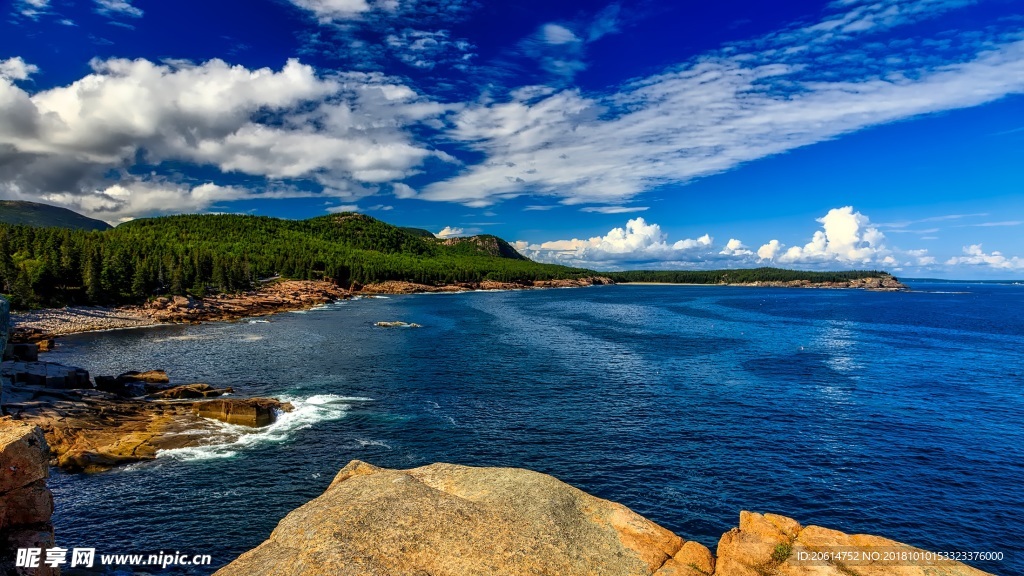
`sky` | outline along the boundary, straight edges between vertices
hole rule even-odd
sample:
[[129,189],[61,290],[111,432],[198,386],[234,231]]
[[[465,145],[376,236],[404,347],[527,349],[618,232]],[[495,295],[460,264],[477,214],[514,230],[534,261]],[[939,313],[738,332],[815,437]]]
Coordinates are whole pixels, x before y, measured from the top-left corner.
[[494,234],[506,239],[531,259],[602,269],[736,268],[767,265],[803,269],[885,269],[900,276],[969,279],[1024,278],[1024,0],[635,1],[331,0],[6,0],[0,12],[0,197],[57,204],[115,224],[143,216],[228,211],[297,219],[355,210],[397,225],[425,228],[440,236]]

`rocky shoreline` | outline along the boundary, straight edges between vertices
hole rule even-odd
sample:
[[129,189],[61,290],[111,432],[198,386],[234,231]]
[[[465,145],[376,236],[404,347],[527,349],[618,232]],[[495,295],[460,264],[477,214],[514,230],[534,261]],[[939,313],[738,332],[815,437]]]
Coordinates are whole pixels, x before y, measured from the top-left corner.
[[204,322],[229,321],[270,315],[283,312],[308,309],[362,295],[404,294],[490,290],[520,290],[540,288],[571,288],[614,283],[610,279],[602,277],[511,283],[489,281],[436,286],[396,281],[352,286],[347,290],[327,281],[278,280],[266,283],[257,290],[238,294],[222,294],[200,298],[180,296],[155,298],[144,305],[112,308],[94,307],[71,307],[12,313],[13,330],[9,341],[17,343],[36,343],[42,352],[50,348],[54,337],[84,332],[149,327],[164,324],[195,324]]
[[789,517],[741,511],[739,525],[722,535],[715,554],[698,542],[690,541],[615,502],[600,499],[545,474],[523,469],[461,466],[441,463],[408,470],[390,470],[354,460],[342,469],[322,495],[286,515],[267,540],[216,572],[215,576],[382,576],[401,575],[463,576],[467,575],[518,576],[545,574],[613,576],[985,576],[985,572],[902,543],[871,535],[849,534],[816,526],[804,526]]
[[775,281],[761,281],[737,283],[730,283],[724,282],[716,284],[686,284],[655,282],[625,282],[620,284],[629,285],[666,285],[689,286],[721,286],[754,287],[798,288],[817,289],[860,289],[869,291],[888,292],[908,291],[911,289],[891,276],[885,277],[873,277],[834,282],[813,282],[809,280]]
[[235,391],[230,388],[216,388],[204,383],[174,384],[164,371],[129,372],[116,376],[97,376],[91,380],[88,371],[75,367],[15,357],[0,364],[0,402],[3,414],[20,423],[39,426],[49,447],[51,463],[69,472],[99,472],[121,465],[154,459],[160,450],[201,446],[212,439],[231,440],[219,422],[258,429],[273,423],[279,414],[292,410],[291,405],[272,398],[227,398]]

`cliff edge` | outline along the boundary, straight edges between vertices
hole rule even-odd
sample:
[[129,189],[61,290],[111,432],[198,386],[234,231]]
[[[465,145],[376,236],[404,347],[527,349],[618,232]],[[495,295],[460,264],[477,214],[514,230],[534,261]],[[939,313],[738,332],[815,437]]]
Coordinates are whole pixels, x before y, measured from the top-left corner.
[[719,544],[717,560],[704,545],[686,540],[617,503],[597,498],[547,475],[522,469],[470,467],[439,463],[409,470],[384,469],[354,460],[341,470],[324,494],[286,515],[266,541],[218,571],[214,576],[471,576],[568,575],[605,576],[765,576],[769,575],[872,576],[979,576],[985,573],[953,561],[852,562],[806,561],[807,552],[853,547],[890,551],[923,551],[882,538],[847,534],[814,526],[804,527],[788,517],[742,512],[740,526],[725,534]]
[[44,565],[38,568],[15,568],[16,551],[21,548],[49,548],[54,546],[54,536],[51,518],[54,508],[53,496],[45,484],[49,474],[47,445],[40,429],[36,426],[0,417],[0,514],[0,574],[46,576],[56,572]]

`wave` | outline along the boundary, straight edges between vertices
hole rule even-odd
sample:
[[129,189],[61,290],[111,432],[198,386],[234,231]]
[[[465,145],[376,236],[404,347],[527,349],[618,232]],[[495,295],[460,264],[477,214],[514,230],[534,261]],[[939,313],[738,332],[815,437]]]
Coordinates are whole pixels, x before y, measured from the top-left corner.
[[255,324],[270,323],[270,321],[265,319],[253,319],[248,321],[249,324]]
[[287,442],[297,431],[306,429],[322,422],[338,420],[345,416],[354,402],[370,402],[373,398],[361,397],[349,397],[330,394],[320,394],[303,399],[299,398],[282,397],[282,401],[290,402],[294,408],[291,412],[280,412],[275,422],[263,428],[254,428],[212,421],[214,428],[202,445],[190,447],[162,450],[157,453],[157,458],[168,458],[184,461],[190,461],[229,458],[236,456],[242,451],[269,444],[277,444]]

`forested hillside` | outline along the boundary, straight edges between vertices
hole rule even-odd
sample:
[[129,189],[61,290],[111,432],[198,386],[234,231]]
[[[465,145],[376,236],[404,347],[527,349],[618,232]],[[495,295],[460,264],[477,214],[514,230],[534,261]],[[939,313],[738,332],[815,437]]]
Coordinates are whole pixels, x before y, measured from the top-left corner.
[[105,222],[87,217],[68,209],[41,203],[22,201],[0,200],[0,223],[44,227],[58,227],[88,230],[102,230],[111,229],[110,225]]
[[447,242],[392,226],[361,214],[345,213],[299,221],[240,215],[187,215],[135,220],[103,232],[21,226],[0,225],[0,291],[10,295],[15,307],[50,306],[69,304],[112,304],[137,302],[156,294],[194,294],[236,291],[253,287],[259,279],[278,275],[298,279],[331,279],[342,286],[398,279],[430,285],[491,280],[508,282],[589,276],[590,271],[532,262],[523,258],[503,240],[486,236],[482,242]]

